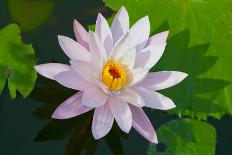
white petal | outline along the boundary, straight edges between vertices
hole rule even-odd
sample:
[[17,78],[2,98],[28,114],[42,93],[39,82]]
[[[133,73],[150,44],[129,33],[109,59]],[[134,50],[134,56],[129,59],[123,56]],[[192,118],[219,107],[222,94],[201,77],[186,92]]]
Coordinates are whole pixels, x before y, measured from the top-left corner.
[[95,109],[93,118],[92,127],[92,132],[95,139],[99,139],[103,137],[109,132],[112,127],[114,119],[109,108],[109,106],[110,105],[106,104],[103,106],[99,107]]
[[127,102],[134,105],[138,107],[142,107],[145,106],[144,100],[143,99],[137,92],[132,89],[128,88],[127,88],[123,90],[122,90],[118,96],[116,97],[122,101]]
[[145,106],[148,107],[156,109],[164,110],[168,110],[176,107],[172,100],[169,98],[161,94],[150,89],[140,87],[138,88],[138,87],[134,89],[140,94],[140,95],[143,99],[145,103]]
[[36,71],[43,76],[50,79],[54,80],[54,77],[58,74],[64,71],[72,70],[70,69],[72,68],[68,65],[56,63],[46,63],[48,64],[43,64],[35,66]]
[[89,38],[88,33],[82,25],[76,20],[74,20],[73,25],[74,30],[77,41],[84,47],[87,49],[89,49]]
[[112,97],[110,97],[109,100],[110,109],[117,123],[122,130],[127,133],[129,132],[132,126],[132,115],[129,107],[127,103],[121,101],[116,98]]
[[69,70],[71,71],[65,71],[58,74],[54,77],[55,80],[64,86],[72,89],[79,90],[85,90],[93,87],[96,86],[90,83],[82,77],[77,73],[73,71]]
[[164,31],[166,32],[162,32],[155,35],[149,38],[148,43],[147,41],[147,46],[151,45],[152,44],[161,44],[166,43],[168,37],[169,31]]
[[113,35],[113,39],[114,45],[129,29],[129,17],[126,9],[124,8],[126,7],[121,7],[121,8],[116,15],[114,19],[112,24],[111,29]]
[[89,89],[85,91],[84,91],[82,99],[82,104],[85,106],[95,108],[93,107],[98,107],[103,106],[106,102],[108,98],[108,95],[102,91],[99,87],[94,87],[90,89]]
[[65,53],[70,59],[75,60],[79,60],[88,61],[86,62],[90,61],[90,54],[88,50],[77,42],[70,38],[63,36],[58,36],[59,43],[61,47]]
[[131,113],[132,111],[133,126],[142,136],[148,140],[153,143],[158,143],[157,136],[155,131],[150,121],[142,109],[143,108],[139,108],[132,105],[130,105]]
[[144,80],[137,85],[139,86],[149,88],[150,88],[154,90],[160,90],[168,88],[178,84],[179,83],[183,80],[188,76],[186,73],[175,71],[162,71],[158,72],[148,73],[148,74]]
[[129,33],[126,33],[123,37],[118,40],[114,46],[114,47],[110,56],[110,60],[111,59],[117,60],[121,58],[131,49],[130,45],[131,37],[130,38]]
[[137,49],[133,48],[131,49],[120,59],[117,61],[119,62],[125,66],[130,69],[133,69],[134,67],[136,55],[136,50]]
[[126,72],[128,73],[127,76],[127,80],[126,85],[127,87],[131,87],[131,86],[135,85],[140,82],[143,81],[143,80],[146,76],[149,70],[147,69],[141,68],[138,68],[134,69],[131,71]]
[[135,63],[135,67],[141,67],[150,69],[151,68],[157,63],[163,54],[163,53],[165,49],[166,43],[162,43],[164,44],[153,44],[147,47],[141,51],[137,53]]
[[89,32],[89,41],[90,51],[93,52],[96,56],[96,57],[100,58],[104,60],[106,60],[107,57],[105,48],[104,47],[100,40],[100,39],[97,34],[93,32]]
[[60,105],[58,107],[55,111],[52,116],[52,118],[59,119],[66,119],[74,117],[82,114],[91,110],[93,108],[89,108],[81,105],[81,98],[82,94],[83,93],[79,92],[74,95],[66,100]]
[[70,61],[72,69],[76,71],[79,74],[85,79],[94,84],[96,83],[96,81],[98,78],[99,73],[97,71],[91,63],[89,63],[82,61],[76,60],[72,60]]
[[129,31],[129,33],[132,38],[131,42],[130,43],[130,47],[136,47],[137,51],[139,51],[144,48],[146,44],[149,37],[150,31],[150,24],[148,16],[145,16],[134,24]]
[[113,47],[113,39],[112,35],[111,30],[105,18],[99,13],[97,18],[96,25],[96,33],[99,37],[102,43],[103,44],[106,51],[106,55],[107,53],[108,57]]

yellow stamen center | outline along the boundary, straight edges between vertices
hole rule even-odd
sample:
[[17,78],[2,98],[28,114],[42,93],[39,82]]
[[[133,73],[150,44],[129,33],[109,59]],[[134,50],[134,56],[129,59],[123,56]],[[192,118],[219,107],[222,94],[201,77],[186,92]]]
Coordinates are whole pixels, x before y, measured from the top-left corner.
[[120,89],[125,85],[126,79],[126,74],[125,70],[121,67],[121,65],[111,60],[109,61],[108,61],[104,67],[102,74],[102,79],[103,83],[107,86],[110,91],[116,91]]

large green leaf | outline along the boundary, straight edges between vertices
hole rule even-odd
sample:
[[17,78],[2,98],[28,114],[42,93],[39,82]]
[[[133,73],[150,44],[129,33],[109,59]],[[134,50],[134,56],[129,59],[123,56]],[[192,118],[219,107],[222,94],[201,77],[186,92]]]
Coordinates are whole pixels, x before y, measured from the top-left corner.
[[35,61],[35,54],[32,45],[26,45],[22,43],[20,36],[19,37],[20,31],[18,25],[14,24],[12,24],[0,29],[0,93],[1,93],[4,87],[7,80],[8,80],[8,86],[11,97],[11,98],[15,98],[16,96],[16,91],[20,92],[25,98],[32,90],[34,86],[37,75],[34,69]]
[[36,28],[42,24],[47,20],[54,10],[55,2],[54,0],[8,0],[8,4],[9,12],[10,14],[12,19],[20,24],[20,28],[23,30],[32,30],[35,28]]
[[176,102],[177,106],[173,112],[177,113],[179,116],[188,115],[202,119],[206,119],[208,115],[219,118],[225,113],[232,114],[232,88],[231,84],[232,78],[232,64],[230,60],[232,56],[232,50],[231,46],[232,38],[232,1],[230,0],[166,0],[142,0],[138,1],[130,0],[105,0],[106,5],[116,11],[122,6],[126,7],[130,16],[130,20],[132,24],[142,17],[148,14],[151,24],[151,30],[152,34],[166,30],[170,30],[170,34],[167,47],[164,55],[158,65],[153,68],[153,71],[158,70],[177,70],[189,73],[189,76],[187,80],[178,86],[164,91],[162,92],[171,97]]
[[157,132],[159,141],[159,145],[151,144],[149,145],[148,150],[148,155],[203,155],[211,155],[215,154],[216,136],[216,131],[213,126],[205,122],[194,120],[184,119],[186,120],[174,120],[167,123],[163,125],[159,128]]

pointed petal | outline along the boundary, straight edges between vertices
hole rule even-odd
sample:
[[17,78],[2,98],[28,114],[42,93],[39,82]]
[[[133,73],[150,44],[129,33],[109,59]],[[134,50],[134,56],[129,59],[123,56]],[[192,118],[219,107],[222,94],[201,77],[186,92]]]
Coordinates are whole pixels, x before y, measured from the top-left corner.
[[122,130],[127,133],[129,132],[132,126],[132,115],[129,107],[127,103],[125,102],[123,102],[114,97],[110,97],[109,99],[109,103],[110,109],[117,123]]
[[130,43],[130,47],[136,47],[137,51],[139,51],[144,48],[148,40],[150,32],[150,24],[148,16],[145,16],[134,24],[129,31],[130,35],[132,39]]
[[147,46],[151,45],[152,44],[161,44],[166,43],[168,37],[169,31],[164,31],[166,32],[162,32],[155,35],[149,38],[148,43],[147,41]]
[[82,25],[76,20],[74,20],[73,25],[74,30],[75,34],[75,36],[77,40],[81,45],[87,49],[89,49],[89,38],[88,33]]
[[75,71],[85,79],[94,84],[95,84],[98,77],[98,74],[96,70],[92,64],[90,63],[89,63],[82,61],[76,60],[72,60],[70,61],[72,69]]
[[112,127],[114,119],[109,108],[109,106],[110,105],[106,104],[103,106],[99,107],[95,109],[93,118],[92,127],[92,132],[95,139],[99,139],[103,137],[109,132]]
[[102,43],[103,44],[106,51],[107,56],[109,56],[110,53],[113,47],[113,39],[112,35],[111,30],[105,18],[99,13],[97,18],[96,25],[96,33],[99,37]]
[[168,88],[176,85],[185,79],[188,75],[186,73],[175,71],[162,71],[158,72],[148,73],[147,77],[141,82],[137,85],[139,86],[149,88],[155,90],[160,90]]
[[139,108],[132,105],[130,105],[131,113],[132,111],[133,126],[135,129],[136,130],[146,139],[153,143],[158,143],[157,136],[155,131],[150,121],[142,109],[143,108]]
[[150,69],[151,68],[157,63],[163,54],[163,53],[165,49],[166,43],[162,43],[164,44],[153,44],[147,47],[138,53],[137,52],[135,63],[135,67],[141,67]]
[[90,61],[90,54],[88,50],[77,42],[70,38],[63,36],[58,36],[59,43],[61,47],[65,53],[70,59],[75,60],[79,60],[88,61],[86,62]]
[[84,106],[91,107],[91,108],[103,106],[106,102],[108,98],[108,95],[102,91],[99,87],[94,87],[90,89],[89,89],[85,91],[84,91],[82,99],[82,103]]
[[126,9],[124,8],[126,7],[121,7],[121,8],[116,15],[114,19],[112,24],[111,29],[113,35],[113,39],[114,45],[129,29],[129,16]]
[[145,104],[142,97],[135,91],[132,89],[129,88],[122,90],[120,94],[117,96],[119,100],[120,99],[122,101],[127,102],[134,105],[138,107],[142,107],[146,105]]
[[131,49],[130,44],[131,38],[129,34],[129,32],[127,33],[115,43],[114,47],[110,56],[111,59],[118,60],[120,59]]
[[94,87],[95,85],[90,83],[82,77],[77,73],[73,71],[69,70],[71,71],[65,71],[58,74],[54,77],[55,80],[64,86],[72,89],[79,90],[84,90]]
[[117,61],[119,62],[127,67],[127,68],[131,69],[135,68],[134,67],[136,56],[136,50],[137,49],[133,48],[131,49],[119,60]]
[[94,32],[89,32],[89,41],[90,51],[94,53],[98,58],[103,58],[103,60],[106,60],[107,57],[105,48],[104,47],[100,40],[100,39],[96,33]]
[[141,68],[137,68],[129,72],[128,70],[127,81],[127,87],[131,87],[131,86],[135,85],[140,82],[143,81],[143,80],[146,76],[149,70],[147,69]]
[[66,100],[60,105],[58,107],[55,111],[52,116],[52,118],[57,119],[66,119],[74,117],[82,114],[91,110],[93,108],[89,108],[81,105],[81,100],[82,92],[79,92],[74,95]]
[[150,89],[148,89],[140,87],[138,89],[138,87],[134,89],[138,92],[138,93],[143,99],[145,103],[145,106],[148,107],[155,109],[166,110],[168,110],[176,107],[172,100],[169,98],[161,94]]
[[68,65],[56,63],[46,63],[48,64],[43,64],[35,66],[36,71],[41,75],[47,78],[54,80],[54,77],[58,74],[64,71],[72,70],[70,69],[72,68]]

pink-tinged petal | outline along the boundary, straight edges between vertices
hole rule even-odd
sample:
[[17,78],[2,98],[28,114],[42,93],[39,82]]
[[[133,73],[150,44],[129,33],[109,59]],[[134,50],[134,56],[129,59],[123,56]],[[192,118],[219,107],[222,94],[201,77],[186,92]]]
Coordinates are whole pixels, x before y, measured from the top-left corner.
[[58,74],[64,71],[72,70],[70,69],[72,68],[68,65],[56,63],[46,63],[48,64],[43,64],[35,66],[36,71],[41,75],[47,78],[54,80],[54,77]]
[[129,16],[126,9],[124,8],[126,7],[121,7],[121,8],[116,15],[111,26],[111,30],[113,35],[113,39],[114,45],[129,29]]
[[148,16],[145,16],[134,24],[129,31],[131,38],[132,38],[130,43],[130,47],[136,47],[137,51],[139,51],[144,48],[148,40],[150,32],[150,24]]
[[147,46],[154,44],[161,44],[166,43],[168,37],[169,31],[164,31],[166,32],[162,32],[155,35],[149,38],[148,43],[147,41]]
[[58,74],[54,77],[55,80],[64,86],[72,89],[79,90],[84,90],[94,87],[95,85],[90,83],[77,73],[73,71],[69,70],[71,71],[65,71]]
[[148,74],[144,80],[137,85],[139,86],[153,89],[154,90],[160,90],[168,88],[176,85],[185,79],[188,75],[188,74],[182,72],[174,71],[162,71],[158,72],[148,73]]
[[117,123],[122,130],[123,131],[127,133],[129,132],[132,126],[132,115],[129,107],[127,103],[125,102],[123,102],[114,97],[109,97],[109,103],[110,109]]
[[66,119],[74,117],[82,114],[91,110],[93,108],[89,108],[82,105],[81,102],[82,92],[79,92],[74,95],[66,100],[60,105],[58,107],[55,111],[52,116],[52,118],[57,119]]
[[82,25],[76,20],[74,20],[73,25],[74,30],[75,34],[75,36],[77,40],[81,45],[87,49],[89,49],[89,38],[88,33]]
[[96,70],[93,65],[93,64],[85,62],[86,61],[72,60],[70,61],[72,69],[75,71],[85,79],[91,83],[95,84],[98,77],[98,74]]
[[123,65],[130,69],[133,69],[134,67],[136,56],[136,49],[134,48],[130,48],[132,49],[128,50],[128,52],[120,59],[117,61],[119,62]]
[[62,49],[69,58],[73,60],[77,60],[88,61],[86,62],[90,61],[90,54],[88,50],[77,42],[70,38],[63,36],[58,36],[59,43]]
[[127,87],[131,87],[131,86],[135,85],[140,82],[143,81],[143,80],[146,76],[147,75],[149,70],[144,68],[136,68],[130,71],[130,72],[128,71],[127,77],[127,81],[126,83]]
[[84,91],[82,99],[82,104],[85,106],[93,108],[103,106],[106,102],[108,98],[108,95],[102,91],[99,87],[94,87],[90,89]]
[[133,125],[134,129],[138,131],[143,137],[153,143],[158,143],[157,136],[155,131],[150,121],[142,109],[143,108],[139,108],[132,105],[130,105],[130,108],[132,113]]
[[108,104],[104,104],[106,105],[99,107],[95,109],[93,118],[92,127],[92,132],[95,139],[99,139],[103,137],[109,132],[112,127],[114,119],[112,114],[111,112]]
[[145,103],[145,106],[148,107],[155,109],[166,110],[168,110],[176,107],[172,100],[169,98],[161,94],[150,89],[140,87],[136,87],[135,89],[137,92],[143,99]]
[[111,30],[105,18],[99,13],[97,18],[96,25],[96,33],[99,37],[102,43],[103,44],[106,51],[107,56],[109,56],[110,53],[113,47],[113,39],[112,35]]
[[135,63],[135,67],[141,67],[150,69],[151,68],[157,63],[163,54],[163,53],[165,49],[166,43],[162,43],[164,44],[153,44],[147,47],[138,53],[137,52]]
[[127,102],[134,105],[138,107],[142,107],[145,106],[144,100],[143,99],[137,92],[132,89],[128,88],[127,88],[123,90],[122,90],[118,96],[117,97],[118,99],[122,101]]

